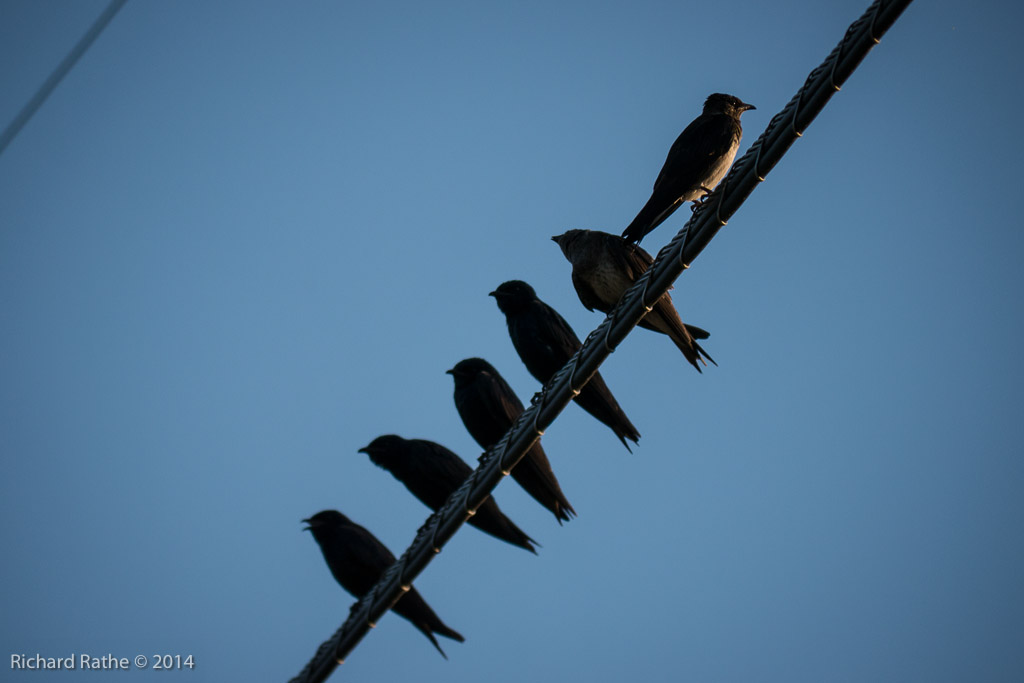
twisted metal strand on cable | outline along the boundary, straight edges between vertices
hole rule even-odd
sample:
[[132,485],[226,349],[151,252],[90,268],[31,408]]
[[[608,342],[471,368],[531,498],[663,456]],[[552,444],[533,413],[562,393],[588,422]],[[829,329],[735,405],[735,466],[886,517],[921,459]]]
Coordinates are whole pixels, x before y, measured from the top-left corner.
[[877,34],[875,30],[876,22],[881,12],[881,4],[876,2],[872,7],[874,8],[869,28],[869,36],[876,45],[880,43],[881,34]]
[[[601,341],[602,348],[610,354],[616,349],[615,345],[610,345],[608,337],[611,326],[611,316],[607,314],[598,327],[591,331],[584,340],[580,348],[596,344],[599,337]],[[556,380],[559,378],[562,371],[557,372],[547,384],[552,385],[557,384]],[[578,366],[578,358],[581,350],[577,350],[576,354],[569,360]]]
[[650,283],[651,281],[649,271],[645,271],[636,282],[641,285],[639,299],[646,313],[649,313],[653,308],[654,303],[658,300],[656,298],[654,302],[649,301],[648,294]]
[[[470,482],[466,502],[478,506],[539,437],[539,430],[547,427],[568,403],[577,381],[587,381],[645,313],[642,297],[663,295],[686,266],[690,264],[792,145],[907,6],[912,0],[876,0],[862,18],[852,24],[838,47],[810,75],[795,97],[774,117],[764,133],[733,166],[718,190],[709,195],[669,246],[661,252],[645,275],[647,280],[635,283],[596,330],[590,333],[571,362],[576,364],[572,369],[563,368],[546,384],[539,399],[531,404],[497,445],[487,450]],[[372,592],[377,598],[358,601],[344,624],[317,652],[293,683],[323,682],[366,633],[365,620],[385,613],[402,594],[396,578],[412,581],[433,557],[433,543],[442,544],[456,532],[467,516],[461,511],[439,512],[429,542],[419,536],[397,562],[395,572],[387,571]],[[710,198],[717,202],[713,214],[705,205]]]
[[576,372],[578,368],[578,350],[570,359],[565,366],[568,370],[569,377],[568,381],[571,394],[571,399],[578,397],[586,383],[586,381],[578,382],[576,378]]
[[[381,595],[386,593],[385,588],[397,578],[399,585],[404,592],[406,583],[403,579],[402,572],[404,568],[401,562],[396,561],[384,571],[372,590],[362,597],[372,605],[377,603]],[[381,615],[375,615],[372,609],[365,616],[366,622],[370,628],[375,628],[377,621]],[[391,604],[397,602],[398,598],[397,596]]]
[[430,545],[434,553],[436,554],[440,553],[443,545],[439,540],[438,536],[440,513],[439,511],[427,519],[431,523],[429,526],[431,541]]
[[458,500],[458,507],[462,508],[467,515],[467,519],[473,516],[477,513],[478,505],[471,505],[470,500],[470,493],[476,481],[476,470],[475,470],[456,491],[450,500]]
[[[543,412],[540,408],[532,411],[534,417],[531,424],[534,432],[536,433],[538,437],[543,436],[544,430],[540,425],[538,421],[538,417]],[[544,400],[547,395],[547,392],[542,391],[537,393],[537,404],[542,407],[544,404]]]
[[[830,73],[830,84],[834,91],[838,92],[841,90],[841,86],[836,81],[835,76],[835,72],[841,56],[841,49],[840,54],[832,61]],[[853,29],[853,25],[848,30],[848,35]]]
[[[754,162],[754,173],[759,182],[763,182],[765,180],[765,176],[760,170],[761,151],[762,149],[761,140],[760,138],[751,146],[750,151],[756,150],[756,154]],[[776,115],[771,120],[766,130],[766,134],[771,131],[780,119],[780,115]]]
[[[537,417],[541,412],[538,405],[532,405],[517,416],[509,430],[493,449],[499,451],[503,470],[511,471],[523,456],[525,452],[521,454],[509,446],[513,443],[513,437],[519,433],[525,434],[529,440],[528,450],[538,438],[543,435],[543,428],[539,426]],[[528,425],[528,429],[524,428]]]
[[[612,343],[610,339],[611,326],[611,318],[606,316],[606,318],[594,332],[599,334],[603,328],[602,343],[602,348],[609,354],[613,352],[617,346],[617,344]],[[579,356],[579,349],[576,355]]]

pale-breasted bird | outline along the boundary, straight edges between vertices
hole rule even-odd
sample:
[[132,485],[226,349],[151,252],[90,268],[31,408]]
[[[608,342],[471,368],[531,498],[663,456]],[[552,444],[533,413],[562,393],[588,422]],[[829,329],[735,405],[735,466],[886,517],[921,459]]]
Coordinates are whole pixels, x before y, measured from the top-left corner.
[[684,202],[700,200],[704,195],[711,192],[727,173],[738,149],[742,135],[740,117],[743,112],[756,108],[731,95],[716,93],[706,99],[702,113],[687,126],[672,145],[662,169],[655,182],[651,197],[622,234],[623,238],[637,243],[665,220]]
[[[572,264],[572,281],[580,300],[588,310],[597,310],[607,313],[618,303],[624,293],[653,263],[653,258],[638,245],[630,243],[618,236],[598,231],[573,229],[552,238],[560,247],[567,260]],[[710,335],[702,329],[684,324],[675,309],[667,291],[637,325],[668,335],[692,365],[700,372],[704,358],[717,365],[695,339],[706,339]]]

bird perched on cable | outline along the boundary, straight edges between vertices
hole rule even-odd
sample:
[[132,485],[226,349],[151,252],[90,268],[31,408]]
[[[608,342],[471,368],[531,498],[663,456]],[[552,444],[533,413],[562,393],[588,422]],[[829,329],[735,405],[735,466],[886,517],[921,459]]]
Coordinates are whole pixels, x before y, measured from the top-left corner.
[[696,201],[712,191],[729,170],[739,146],[742,135],[740,117],[742,112],[756,108],[731,95],[716,93],[706,99],[702,113],[687,126],[672,145],[662,169],[655,182],[651,197],[622,234],[623,238],[637,243],[670,216],[685,201]]
[[[517,352],[530,373],[545,385],[557,371],[563,367],[581,346],[581,342],[564,318],[552,308],[537,297],[534,288],[519,279],[503,283],[489,295],[495,297],[499,309],[505,314],[510,337]],[[628,438],[637,444],[640,435],[618,404],[599,373],[595,373],[574,399],[577,404],[612,430],[629,451]]]
[[[330,570],[334,577],[345,590],[358,598],[368,593],[380,578],[384,571],[395,562],[395,557],[374,535],[336,510],[324,510],[303,521],[319,545]],[[447,659],[433,633],[464,643],[463,636],[443,623],[414,588],[410,587],[399,599],[392,608],[394,612],[408,620],[427,637],[439,652]]]
[[[436,512],[441,508],[453,492],[471,475],[473,470],[457,455],[445,447],[432,441],[417,439],[406,439],[396,435],[381,435],[358,452],[367,454],[373,463],[390,472],[420,501]],[[534,541],[501,512],[493,497],[488,497],[466,521],[471,525],[499,539],[535,553]]]
[[[552,238],[560,247],[567,260],[572,264],[572,281],[580,300],[588,310],[597,310],[607,313],[613,309],[624,293],[653,263],[653,258],[638,245],[632,244],[620,237],[599,231],[573,229]],[[668,335],[692,365],[701,373],[704,359],[718,365],[695,340],[707,338],[710,334],[700,328],[683,324],[673,304],[667,291],[637,325]]]
[[[454,377],[454,398],[457,410],[467,430],[482,448],[487,449],[498,443],[524,409],[515,393],[496,369],[483,359],[471,358],[461,361],[446,372]],[[559,523],[569,520],[576,513],[562,491],[539,439],[512,470],[511,475],[529,495],[554,514]]]

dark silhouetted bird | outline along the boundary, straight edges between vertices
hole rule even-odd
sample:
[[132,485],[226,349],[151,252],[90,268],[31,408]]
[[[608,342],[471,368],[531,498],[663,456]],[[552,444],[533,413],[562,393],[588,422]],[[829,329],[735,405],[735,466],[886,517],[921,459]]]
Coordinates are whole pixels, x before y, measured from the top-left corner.
[[[382,435],[358,451],[367,454],[373,463],[390,472],[420,501],[436,512],[442,507],[449,497],[474,471],[457,455],[443,446],[431,441],[419,439],[405,439],[396,435]],[[476,513],[467,519],[467,523],[497,538],[535,553],[535,542],[502,513],[493,497],[489,497],[477,508]]]
[[[537,297],[534,289],[524,281],[514,280],[502,284],[489,295],[494,296],[501,311],[505,314],[510,337],[517,352],[530,373],[543,384],[547,383],[556,372],[564,366],[582,344],[568,323],[552,308]],[[599,373],[595,373],[574,399],[577,404],[612,430],[629,451],[627,438],[637,443],[640,435],[618,404]]]
[[742,137],[740,118],[742,112],[756,108],[731,95],[716,93],[706,99],[702,113],[687,126],[672,145],[662,169],[655,182],[651,197],[622,234],[625,239],[637,243],[665,220],[684,202],[698,200],[713,190],[726,174],[733,161]]
[[[572,265],[572,281],[580,300],[588,310],[597,310],[607,313],[618,303],[624,293],[653,263],[653,258],[638,245],[632,244],[618,236],[598,231],[584,230],[570,230],[562,235],[552,237]],[[709,334],[700,328],[684,325],[674,307],[670,295],[666,292],[638,324],[642,327],[664,333],[670,337],[691,364],[700,372],[704,359],[716,363],[695,340],[708,338]]]
[[[499,373],[485,360],[478,358],[463,359],[446,373],[453,375],[455,387],[454,398],[457,410],[468,431],[483,449],[488,449],[501,439],[524,409],[515,393]],[[559,523],[569,520],[575,512],[562,491],[545,453],[538,440],[512,470],[511,475],[532,497],[554,514]]]
[[[395,557],[374,535],[336,510],[324,510],[303,521],[319,545],[331,572],[340,585],[347,591],[358,598],[369,592],[387,568],[395,562]],[[434,633],[464,643],[464,637],[443,623],[414,588],[410,588],[392,608],[394,612],[408,620],[429,639],[442,656],[447,657],[435,638]]]

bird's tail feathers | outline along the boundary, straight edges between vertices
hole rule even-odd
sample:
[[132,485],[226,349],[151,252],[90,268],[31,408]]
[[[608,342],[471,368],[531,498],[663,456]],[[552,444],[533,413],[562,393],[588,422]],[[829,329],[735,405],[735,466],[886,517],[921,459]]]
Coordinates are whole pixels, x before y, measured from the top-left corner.
[[[658,330],[669,335],[672,340],[698,372],[702,372],[702,365],[706,366],[708,360],[717,367],[717,363],[713,359],[700,345],[690,331],[691,326],[683,324],[679,325],[669,322],[670,331],[666,332],[663,328]],[[699,328],[695,328],[705,335],[700,338],[705,338],[710,335]]]
[[686,359],[699,373],[703,373],[702,364],[707,365],[701,353],[701,348],[693,338],[688,335],[683,335],[673,334],[669,336],[683,354]]
[[710,333],[703,329],[694,325],[684,323],[685,327],[691,336],[695,339],[701,340],[706,339],[710,337]]
[[464,637],[456,631],[445,625],[433,614],[433,620],[422,622],[415,622],[414,625],[427,637],[442,656],[447,660],[448,658],[435,637],[434,633],[451,639],[461,643],[465,641]]
[[518,464],[513,469],[511,475],[534,499],[555,515],[560,525],[565,521],[570,521],[576,514],[562,490],[538,441]]
[[633,453],[626,439],[638,443],[641,434],[630,421],[611,393],[600,374],[596,373],[574,399],[579,406],[602,423],[609,427],[630,453]]
[[656,191],[633,220],[623,232],[621,236],[626,240],[638,244],[649,233],[655,229],[671,215],[683,200],[679,199],[659,211],[658,207],[664,204],[664,200]]
[[517,526],[501,512],[493,498],[489,498],[477,509],[477,513],[468,519],[467,523],[492,536],[518,547],[528,550],[536,555],[537,551],[535,547],[540,545]]
[[718,365],[716,361],[711,357],[701,345],[694,341],[693,344],[699,355],[703,357],[701,360],[705,359],[717,367]]
[[465,639],[461,634],[442,623],[439,620],[436,624],[432,624],[432,630],[436,633],[443,636],[461,643],[466,641]]
[[430,640],[433,645],[444,658],[448,661],[448,658],[446,654],[439,644],[437,640],[434,636],[429,627],[420,627],[420,629],[426,636]]

